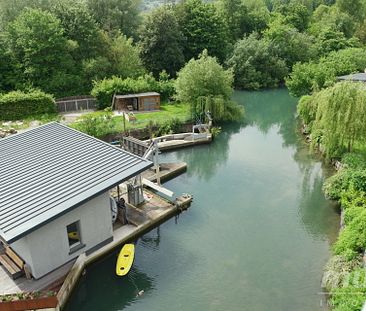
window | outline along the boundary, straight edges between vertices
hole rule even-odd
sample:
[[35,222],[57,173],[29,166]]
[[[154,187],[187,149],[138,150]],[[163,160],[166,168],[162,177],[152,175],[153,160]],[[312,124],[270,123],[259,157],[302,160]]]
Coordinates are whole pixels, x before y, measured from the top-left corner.
[[77,221],[67,226],[67,234],[70,250],[70,254],[80,249],[85,246],[81,243],[80,226],[80,225],[79,221]]

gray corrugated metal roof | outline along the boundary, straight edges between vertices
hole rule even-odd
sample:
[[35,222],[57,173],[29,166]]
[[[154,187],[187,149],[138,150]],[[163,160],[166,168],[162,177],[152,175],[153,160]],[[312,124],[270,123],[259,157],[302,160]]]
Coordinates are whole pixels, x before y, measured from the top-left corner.
[[339,80],[346,80],[357,81],[366,82],[366,73],[355,73],[357,74],[352,74],[338,77]]
[[115,97],[116,99],[129,98],[143,97],[154,96],[160,96],[160,94],[156,92],[148,92],[144,93],[131,94],[121,95],[115,95]]
[[60,216],[106,190],[152,166],[152,162],[146,160],[80,132],[57,123],[50,123],[38,128],[0,140],[0,234],[2,238],[11,243],[48,222]]

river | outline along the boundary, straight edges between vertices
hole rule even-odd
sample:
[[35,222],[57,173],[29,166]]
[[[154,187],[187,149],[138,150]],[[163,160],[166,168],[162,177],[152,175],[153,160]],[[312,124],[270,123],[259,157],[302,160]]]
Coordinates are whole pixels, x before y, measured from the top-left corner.
[[[162,161],[185,161],[189,165],[186,173],[165,184],[178,194],[187,192],[193,194],[194,200],[190,209],[143,236],[137,243],[135,264],[128,277],[120,279],[114,275],[116,257],[115,253],[88,268],[66,307],[66,311],[121,310],[141,311],[193,310],[304,311],[325,310],[320,286],[322,271],[338,231],[339,216],[335,207],[325,199],[321,189],[324,178],[332,172],[309,149],[298,132],[295,118],[296,100],[288,95],[286,89],[255,92],[235,92],[234,100],[245,105],[246,116],[242,123],[223,125],[221,133],[211,145],[204,145],[163,154]],[[145,294],[136,298],[137,292],[142,290]]]

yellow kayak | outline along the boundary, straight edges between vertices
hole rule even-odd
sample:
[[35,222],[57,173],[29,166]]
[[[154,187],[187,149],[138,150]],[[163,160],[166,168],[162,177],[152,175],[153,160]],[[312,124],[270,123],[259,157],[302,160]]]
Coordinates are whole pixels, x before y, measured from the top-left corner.
[[70,232],[69,231],[68,236],[70,239],[78,240],[79,238],[78,233],[76,232]]
[[119,253],[116,265],[116,274],[119,276],[123,276],[127,274],[131,268],[133,263],[134,257],[134,252],[135,248],[134,244],[125,244]]

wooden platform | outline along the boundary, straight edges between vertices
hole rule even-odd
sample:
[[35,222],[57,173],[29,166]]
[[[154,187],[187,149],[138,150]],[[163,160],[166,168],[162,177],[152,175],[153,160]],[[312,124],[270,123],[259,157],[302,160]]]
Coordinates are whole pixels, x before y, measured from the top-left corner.
[[[160,178],[161,182],[164,182],[173,178],[181,174],[187,170],[187,164],[184,162],[180,162],[178,163],[161,163],[160,166]],[[156,181],[156,175],[155,170],[152,168],[142,173],[142,177],[154,182]]]
[[0,295],[27,292],[47,290],[56,290],[60,288],[67,274],[70,270],[74,262],[74,260],[57,269],[43,277],[37,280],[32,279],[30,280],[26,279],[24,276],[13,280],[4,269],[4,267],[0,265]]

